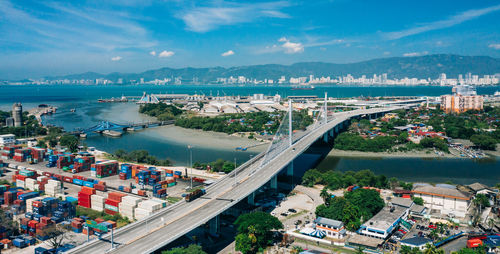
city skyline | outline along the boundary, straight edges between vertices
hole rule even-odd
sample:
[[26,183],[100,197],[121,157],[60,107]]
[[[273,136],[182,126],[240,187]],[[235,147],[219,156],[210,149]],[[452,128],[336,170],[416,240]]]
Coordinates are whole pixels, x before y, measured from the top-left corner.
[[103,3],[91,1],[76,4],[54,1],[17,3],[5,0],[0,5],[0,12],[4,18],[0,22],[4,35],[0,35],[0,44],[4,49],[1,55],[0,78],[7,79],[50,76],[91,71],[104,73],[117,72],[134,72],[163,67],[179,68],[183,67],[232,66],[275,63],[284,64],[307,61],[347,63],[385,57],[406,57],[440,53],[500,57],[500,36],[496,28],[500,5],[492,0],[480,3],[443,1],[438,3],[427,1],[415,3],[388,2],[382,3],[374,1],[361,4],[353,1],[322,1],[311,3],[299,1],[259,1],[250,3],[219,1],[200,2],[187,4],[177,1],[160,2],[150,1],[114,1]]

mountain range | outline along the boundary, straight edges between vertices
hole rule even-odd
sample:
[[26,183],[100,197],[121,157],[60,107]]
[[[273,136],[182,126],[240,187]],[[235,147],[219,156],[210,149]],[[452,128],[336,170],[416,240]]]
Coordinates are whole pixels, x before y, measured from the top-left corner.
[[241,66],[225,68],[221,67],[195,68],[163,68],[137,73],[118,73],[102,74],[91,72],[46,78],[50,80],[61,79],[94,79],[103,78],[116,81],[120,78],[125,82],[142,78],[146,81],[155,79],[159,79],[180,77],[184,80],[191,80],[196,77],[199,82],[214,82],[218,77],[243,76],[257,80],[271,79],[276,80],[283,75],[287,78],[313,75],[317,77],[325,76],[336,77],[350,74],[357,78],[363,75],[370,77],[374,74],[380,75],[384,73],[388,73],[388,78],[395,78],[400,79],[405,77],[414,78],[426,78],[437,79],[441,73],[446,73],[449,78],[456,78],[460,74],[465,74],[469,72],[475,75],[491,75],[500,73],[500,59],[487,56],[465,56],[445,54],[436,54],[414,57],[396,57],[375,59],[353,63],[340,64],[320,62],[302,62],[289,65],[272,64]]

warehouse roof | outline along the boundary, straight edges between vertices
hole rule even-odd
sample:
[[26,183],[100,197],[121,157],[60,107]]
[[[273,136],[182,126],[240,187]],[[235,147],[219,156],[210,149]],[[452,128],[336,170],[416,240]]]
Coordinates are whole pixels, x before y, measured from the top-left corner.
[[483,184],[479,183],[475,182],[477,183],[474,183],[467,186],[472,189],[472,190],[476,192],[484,189],[489,189],[489,187]]
[[330,226],[334,228],[341,228],[343,225],[344,224],[340,221],[335,220],[322,217],[318,217],[313,221],[317,224],[321,224]]
[[445,197],[466,200],[470,200],[471,196],[470,194],[462,192],[455,188],[449,188],[430,186],[420,186],[413,189],[413,193],[428,195]]
[[394,205],[401,206],[401,207],[410,208],[412,206],[413,202],[414,201],[408,198],[394,197],[391,199],[391,203]]
[[383,243],[384,240],[382,239],[371,237],[361,235],[357,234],[353,234],[355,235],[351,235],[347,240],[350,244],[360,245],[369,247],[374,248],[376,248]]
[[392,208],[389,207],[385,207],[379,212],[369,220],[362,225],[368,228],[373,228],[383,230],[385,231],[389,229],[394,223],[397,220],[403,216],[407,210],[407,208],[405,208],[397,206],[393,206]]

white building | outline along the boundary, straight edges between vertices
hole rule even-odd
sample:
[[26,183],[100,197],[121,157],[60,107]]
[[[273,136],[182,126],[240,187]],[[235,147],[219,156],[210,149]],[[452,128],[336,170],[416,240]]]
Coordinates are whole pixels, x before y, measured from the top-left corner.
[[345,237],[346,233],[343,222],[326,218],[320,217],[319,217],[314,220],[316,230],[322,231],[325,234],[327,238],[339,239],[343,239]]
[[396,228],[402,219],[406,219],[409,213],[410,208],[406,208],[399,206],[393,206],[391,207],[385,207],[378,213],[373,217],[362,225],[359,230],[360,234],[368,236],[382,239],[386,239]]
[[412,191],[415,197],[421,197],[424,201],[424,206],[430,210],[431,214],[435,212],[452,217],[457,217],[464,218],[471,203],[471,199],[472,195],[468,193],[462,192],[455,188],[438,187],[428,185],[430,186],[421,186],[417,187]]
[[0,146],[5,146],[14,145],[16,142],[15,135],[13,134],[3,134],[5,135],[0,135]]

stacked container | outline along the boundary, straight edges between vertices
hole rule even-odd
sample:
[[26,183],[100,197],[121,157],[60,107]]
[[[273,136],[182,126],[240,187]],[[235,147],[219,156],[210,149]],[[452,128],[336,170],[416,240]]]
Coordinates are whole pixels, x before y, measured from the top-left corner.
[[84,220],[80,218],[74,218],[72,222],[71,221],[72,230],[76,233],[82,233],[83,226],[84,222]]
[[104,212],[108,214],[113,215],[119,212],[119,204],[124,196],[126,196],[126,195],[121,193],[115,192],[111,192],[108,194],[108,198],[105,200],[104,211]]
[[141,198],[130,196],[124,196],[119,204],[119,211],[121,215],[126,217],[132,220],[135,216],[134,215],[134,210],[137,206],[142,200]]
[[130,179],[132,176],[132,166],[129,164],[122,164],[120,168],[119,178],[122,180]]
[[[116,175],[118,172],[118,162],[116,161],[101,161],[103,162],[98,162],[94,164],[92,164],[91,169],[91,175],[100,178]],[[92,173],[92,171],[94,172],[96,173]]]
[[50,155],[47,157],[48,163],[45,165],[48,167],[55,167],[57,166],[58,156],[56,155]]
[[1,150],[1,155],[2,159],[10,159],[14,157],[16,147],[14,146],[4,146],[2,152]]
[[19,149],[16,149],[14,154],[13,159],[18,162],[23,162],[30,157],[31,157],[31,150],[27,148],[23,148]]
[[59,157],[57,161],[57,168],[62,169],[66,167],[68,167],[72,166],[74,157],[74,155],[66,154],[68,155],[64,155],[60,156]]
[[42,162],[45,155],[45,149],[41,148],[31,148],[31,158],[33,163],[37,163]]
[[89,171],[91,168],[91,163],[92,165],[95,161],[95,157],[91,156],[84,156],[75,159],[74,166],[72,171],[73,173],[77,173],[85,171]]
[[94,188],[87,187],[83,185],[80,192],[78,192],[78,205],[83,207],[90,208],[91,208],[91,195],[94,195],[96,192]]
[[62,185],[60,181],[54,180],[50,179],[52,180],[48,180],[47,184],[45,184],[44,188],[46,194],[51,196],[56,197],[59,195],[63,194],[63,192]]
[[26,200],[26,212],[29,213],[33,213],[33,202],[38,201],[40,201],[44,198],[40,197],[36,197],[34,198],[33,198]]
[[104,206],[105,198],[101,196],[97,195],[92,195],[91,198],[91,207],[93,210],[100,211],[100,212],[104,211]]
[[156,212],[162,208],[166,206],[166,202],[157,200],[145,200],[147,201],[143,201],[138,204],[137,208],[134,209],[134,215],[136,220],[139,220],[152,214]]
[[[30,178],[26,178],[25,183],[25,188],[31,190],[35,191],[39,191],[39,185],[37,181],[37,180]],[[17,185],[17,182],[16,183]]]

